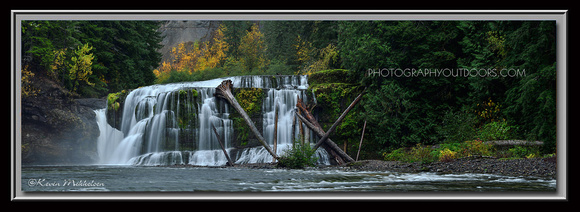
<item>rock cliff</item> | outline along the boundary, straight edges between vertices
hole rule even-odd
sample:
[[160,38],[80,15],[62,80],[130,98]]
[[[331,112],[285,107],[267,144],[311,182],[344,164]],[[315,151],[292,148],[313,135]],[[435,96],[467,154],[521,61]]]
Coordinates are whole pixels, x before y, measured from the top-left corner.
[[73,99],[68,91],[47,78],[41,77],[37,77],[34,83],[41,89],[36,95],[22,98],[21,117],[22,122],[21,127],[21,132],[22,164],[82,164],[91,163],[98,159],[96,152],[96,141],[99,135],[99,132],[95,116],[94,109],[106,107],[106,99]]

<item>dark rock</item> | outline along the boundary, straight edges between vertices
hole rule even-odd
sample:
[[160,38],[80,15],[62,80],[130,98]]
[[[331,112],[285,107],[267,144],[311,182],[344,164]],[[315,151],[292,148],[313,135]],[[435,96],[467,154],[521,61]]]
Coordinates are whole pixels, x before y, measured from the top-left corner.
[[97,158],[96,142],[100,133],[96,121],[96,116],[93,109],[100,108],[104,108],[106,100],[102,99],[73,99],[71,94],[65,89],[48,79],[39,76],[34,83],[40,88],[40,92],[34,96],[26,97],[22,97],[21,118],[21,134],[22,164],[72,164],[93,163]]
[[434,162],[429,164],[409,163],[394,161],[366,160],[347,163],[344,167],[358,171],[384,171],[407,172],[417,172],[428,171],[446,173],[482,173],[497,174],[513,176],[531,176],[555,179],[556,173],[556,163],[546,159],[522,159],[502,160],[491,158],[482,158],[478,160],[464,160],[460,159],[449,162]]
[[106,99],[102,98],[86,98],[82,99],[76,99],[75,102],[80,106],[89,108],[93,110],[101,109],[106,107]]

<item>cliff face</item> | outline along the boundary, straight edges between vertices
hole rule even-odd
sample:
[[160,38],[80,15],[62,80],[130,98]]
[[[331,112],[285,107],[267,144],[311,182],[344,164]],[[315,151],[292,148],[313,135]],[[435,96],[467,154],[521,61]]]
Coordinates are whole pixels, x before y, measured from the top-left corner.
[[99,130],[96,121],[94,109],[105,107],[106,99],[73,99],[70,95],[68,91],[45,77],[40,76],[35,78],[35,84],[41,90],[36,95],[22,98],[22,105],[21,118],[22,116],[21,132],[22,164],[80,164],[93,163],[98,157],[96,153],[96,142],[99,135]]
[[163,39],[161,43],[164,46],[158,51],[163,54],[162,61],[167,61],[171,59],[170,56],[171,49],[176,46],[180,43],[187,42],[194,42],[199,41],[203,42],[209,40],[211,37],[211,33],[219,27],[220,21],[191,20],[171,20],[163,23],[159,30]]

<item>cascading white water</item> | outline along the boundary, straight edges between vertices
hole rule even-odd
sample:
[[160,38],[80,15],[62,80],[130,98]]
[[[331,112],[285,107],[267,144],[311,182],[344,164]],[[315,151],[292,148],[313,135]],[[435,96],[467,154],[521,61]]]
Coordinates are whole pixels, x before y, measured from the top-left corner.
[[[290,147],[299,134],[297,126],[293,131],[294,108],[298,97],[306,99],[305,90],[308,86],[307,81],[307,76],[240,76],[197,82],[189,82],[147,86],[134,90],[127,95],[124,104],[120,131],[107,124],[105,109],[95,111],[101,134],[99,138],[98,150],[103,164],[165,165],[180,164],[185,164],[215,166],[225,165],[227,161],[223,153],[211,126],[215,126],[223,141],[228,153],[233,149],[231,141],[234,131],[229,109],[224,100],[220,100],[214,97],[215,89],[223,80],[232,80],[236,88],[260,88],[266,90],[267,94],[263,100],[262,108],[263,124],[263,135],[269,144],[273,146],[273,135],[277,132],[277,154],[281,154]],[[258,163],[271,162],[272,158],[263,147],[253,147],[244,149],[230,156],[237,163]],[[319,163],[329,164],[327,153],[322,149],[318,149]],[[278,107],[278,131],[274,132],[275,107]]]
[[218,100],[214,97],[215,89],[213,88],[198,88],[198,94],[201,99],[201,104],[198,111],[199,119],[199,129],[198,150],[212,150],[221,148],[218,143],[218,139],[213,131],[212,126],[215,126],[218,132],[222,132],[226,149],[230,146],[231,124],[232,121],[229,118],[229,114],[228,107],[218,107],[217,102]]
[[113,154],[124,137],[124,134],[120,131],[114,128],[107,123],[106,113],[106,109],[98,109],[100,110],[95,110],[97,123],[99,128],[100,134],[98,138],[97,145],[98,153],[100,157],[99,159],[99,163],[104,164],[112,164],[116,162],[113,158]]

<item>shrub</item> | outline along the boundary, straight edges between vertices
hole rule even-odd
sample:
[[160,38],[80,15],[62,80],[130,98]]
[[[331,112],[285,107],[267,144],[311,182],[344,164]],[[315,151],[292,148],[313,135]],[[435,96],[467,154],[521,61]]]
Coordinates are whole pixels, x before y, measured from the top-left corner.
[[393,150],[392,152],[388,153],[387,152],[383,153],[384,160],[389,161],[406,161],[407,154],[402,147],[399,149]]
[[444,148],[446,149],[440,151],[439,156],[439,161],[446,162],[448,162],[452,160],[457,158],[457,152],[451,150],[447,148]]
[[124,102],[124,100],[125,96],[129,93],[125,90],[122,90],[122,91],[115,93],[109,93],[107,97],[108,110],[112,110],[116,111],[120,108],[120,104]]
[[481,128],[478,132],[478,138],[485,141],[496,140],[502,140],[509,139],[514,128],[515,127],[509,126],[505,120],[500,120],[502,121],[495,121],[488,123],[481,127]]
[[291,149],[285,151],[283,155],[279,157],[277,167],[284,167],[292,169],[301,169],[307,166],[314,166],[317,159],[314,155],[315,155],[315,151],[311,148],[309,144],[300,144],[300,142],[295,142]]
[[470,141],[466,141],[464,144],[465,146],[463,147],[466,155],[465,156],[477,155],[488,156],[492,154],[492,148],[493,148],[491,144],[486,144],[484,143],[480,140],[474,140]]
[[416,145],[416,146],[412,148],[411,153],[412,157],[413,157],[411,162],[416,162],[429,163],[434,161],[437,160],[437,152],[432,150],[430,146],[426,146],[419,144]]
[[415,162],[429,163],[438,159],[439,154],[438,151],[433,150],[430,146],[424,146],[420,144],[415,145],[411,150],[407,151],[403,148],[397,149],[389,153],[383,153],[384,159],[390,161]]
[[520,146],[516,146],[514,147],[509,149],[508,152],[510,153],[510,157],[523,158],[533,158],[538,156],[539,154],[540,156],[539,151],[537,147],[530,147]]
[[409,150],[402,148],[396,149],[389,153],[383,153],[384,160],[390,161],[413,162],[429,163],[436,161],[448,162],[454,159],[475,155],[489,156],[495,153],[491,144],[486,144],[479,140],[474,140],[472,141],[468,141],[461,143],[455,143],[439,144],[438,147],[430,146],[425,146],[418,144]]

